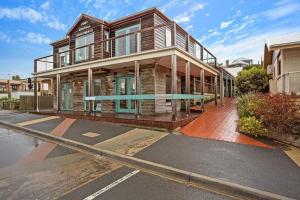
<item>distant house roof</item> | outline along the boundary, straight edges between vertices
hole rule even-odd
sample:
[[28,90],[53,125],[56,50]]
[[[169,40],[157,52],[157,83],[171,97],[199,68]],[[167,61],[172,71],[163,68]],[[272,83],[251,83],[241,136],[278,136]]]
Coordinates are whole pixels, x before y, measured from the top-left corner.
[[227,72],[228,70],[228,74],[229,73],[233,76],[235,77],[239,74],[237,73],[243,70],[243,67],[235,67],[233,68],[224,68]]
[[229,66],[241,64],[243,65],[247,65],[250,64],[241,60],[234,60]]
[[294,34],[280,35],[282,36],[271,37],[266,39],[266,45],[269,51],[272,50],[288,48],[297,47],[299,46],[300,48],[300,33],[292,33]]
[[253,60],[245,57],[241,57],[237,59],[232,62],[237,61],[249,61]]

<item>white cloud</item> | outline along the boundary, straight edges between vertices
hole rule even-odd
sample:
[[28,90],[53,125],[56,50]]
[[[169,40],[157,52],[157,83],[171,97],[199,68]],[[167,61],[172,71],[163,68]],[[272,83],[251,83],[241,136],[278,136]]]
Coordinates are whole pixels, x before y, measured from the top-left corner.
[[174,17],[174,21],[176,21],[178,23],[185,23],[190,21],[193,16],[193,15],[186,12],[185,13],[178,15]]
[[5,33],[0,31],[0,41],[10,42],[11,40],[11,38]]
[[6,8],[0,8],[0,19],[5,18],[19,20],[25,20],[29,21],[33,23],[41,21],[43,21],[43,17],[41,13],[31,8],[17,7],[19,8],[10,8],[12,9]]
[[48,10],[50,6],[50,2],[48,1],[47,1],[45,2],[41,5],[42,10],[43,9],[44,10]]
[[289,33],[298,32],[300,31],[300,27],[295,27],[293,28],[283,29],[277,28],[279,29],[270,30],[266,32],[256,33],[258,34],[252,34],[249,36],[243,35],[240,40],[240,38],[236,38],[236,42],[229,44],[224,44],[225,41],[220,42],[218,41],[208,47],[214,55],[216,55],[218,59],[218,62],[223,62],[228,59],[232,60],[237,58],[240,57],[248,57],[254,59],[255,62],[259,60],[263,57],[263,54],[265,39],[271,36],[280,35]]
[[[205,6],[205,4],[201,3],[192,3],[188,1],[183,2],[186,4],[190,3],[188,4],[192,7],[186,9],[184,9],[188,11],[174,17],[174,21],[176,21],[178,23],[186,23],[190,21],[195,15],[196,12],[200,10],[203,10]],[[169,6],[174,4],[175,0],[171,1],[167,5]]]
[[191,12],[195,12],[201,10],[203,10],[205,6],[205,4],[199,3],[195,4],[191,9]]
[[221,29],[225,29],[226,28],[236,20],[234,19],[227,21],[221,23],[220,26]]
[[298,11],[300,11],[300,4],[298,3],[288,3],[290,4],[282,5],[281,5],[273,9],[267,11],[263,13],[264,16],[271,20],[278,19],[292,14]]
[[51,40],[47,37],[45,35],[38,33],[31,32],[27,33],[25,37],[21,38],[20,37],[20,41],[30,42],[30,43],[42,45],[43,44],[47,44],[51,43]]
[[190,25],[186,26],[185,30],[188,31],[188,30],[192,30],[193,29],[193,25]]
[[46,12],[40,12],[31,8],[27,7],[18,7],[16,8],[0,8],[0,19],[7,18],[7,19],[16,20],[20,20],[27,21],[31,23],[35,23],[40,22],[44,23],[45,25],[51,28],[58,30],[65,30],[65,25],[59,21],[56,17],[49,15],[46,14]]

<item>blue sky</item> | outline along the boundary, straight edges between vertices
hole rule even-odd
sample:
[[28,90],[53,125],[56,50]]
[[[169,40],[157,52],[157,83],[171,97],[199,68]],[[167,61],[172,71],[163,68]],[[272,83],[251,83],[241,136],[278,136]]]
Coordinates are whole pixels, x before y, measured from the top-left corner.
[[263,51],[264,39],[269,36],[300,32],[300,0],[294,0],[184,0],[144,0],[140,1],[128,0],[55,0],[51,1],[21,0],[0,1],[0,78],[8,78],[9,74],[12,75],[18,74],[24,77],[30,76],[33,69],[33,62],[34,58],[51,54],[52,50],[50,42],[64,37],[67,31],[73,24],[81,13],[85,13],[110,21],[138,11],[152,7],[157,7],[187,30],[217,56],[219,62],[223,62],[227,59],[231,60],[242,56],[252,58],[256,62],[262,57]]

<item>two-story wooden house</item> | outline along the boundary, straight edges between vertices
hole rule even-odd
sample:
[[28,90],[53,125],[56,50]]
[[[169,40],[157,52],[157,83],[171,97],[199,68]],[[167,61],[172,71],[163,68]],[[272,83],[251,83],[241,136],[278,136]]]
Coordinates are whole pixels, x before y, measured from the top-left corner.
[[[173,122],[180,120],[189,115],[191,102],[195,102],[198,98],[203,104],[204,93],[209,93],[217,97],[217,76],[219,72],[216,67],[216,57],[211,53],[187,32],[156,8],[152,8],[111,22],[106,21],[82,14],[67,33],[65,38],[52,43],[53,49],[53,55],[35,59],[34,78],[51,78],[53,84],[51,88],[54,100],[54,110],[60,113],[83,113],[89,116],[97,116],[102,119],[109,116],[111,121],[119,116],[126,116],[123,120],[132,118],[142,120],[142,119],[161,120],[160,116],[172,116]],[[38,98],[36,94],[36,110],[38,110]],[[150,115],[155,117],[149,118]]]

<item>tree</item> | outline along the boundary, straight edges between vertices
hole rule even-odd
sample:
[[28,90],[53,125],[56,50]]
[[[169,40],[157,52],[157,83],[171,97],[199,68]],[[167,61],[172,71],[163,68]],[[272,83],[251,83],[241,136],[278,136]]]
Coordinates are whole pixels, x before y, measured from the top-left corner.
[[265,69],[261,66],[253,65],[255,66],[249,66],[241,71],[236,78],[236,82],[237,92],[239,95],[248,93],[253,92],[260,92],[265,93],[269,91],[269,81],[270,77],[267,73]]
[[12,76],[12,80],[20,80],[21,79],[19,75],[14,75],[16,76]]

